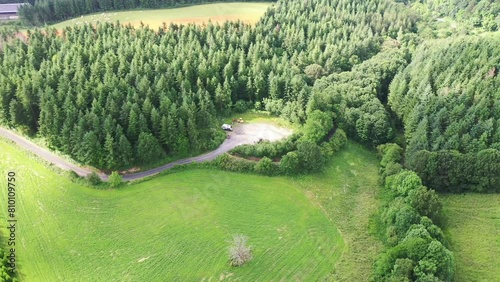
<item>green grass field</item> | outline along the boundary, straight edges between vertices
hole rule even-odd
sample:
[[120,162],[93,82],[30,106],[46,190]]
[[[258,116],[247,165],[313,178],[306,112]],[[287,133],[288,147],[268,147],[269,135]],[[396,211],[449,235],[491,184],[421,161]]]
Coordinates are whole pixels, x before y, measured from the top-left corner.
[[272,3],[268,2],[250,3],[246,2],[242,3],[234,2],[236,3],[224,3],[206,4],[179,8],[150,10],[112,11],[84,16],[69,20],[53,25],[57,29],[62,29],[68,26],[72,26],[86,23],[107,22],[105,21],[114,22],[119,21],[124,24],[129,23],[136,27],[140,26],[141,21],[151,28],[156,29],[161,26],[164,21],[168,25],[170,22],[178,24],[185,24],[192,23],[199,24],[206,23],[210,20],[214,23],[222,23],[228,20],[233,21],[239,20],[251,24],[257,23],[258,21]]
[[441,215],[440,223],[444,230],[446,237],[455,256],[456,262],[456,268],[455,281],[459,282],[488,281],[500,281],[500,194],[467,194],[463,195],[440,195],[443,205],[443,209]]
[[[17,173],[17,252],[22,281],[184,281],[203,280],[286,281],[297,280],[301,281],[338,280],[365,281],[378,248],[377,240],[367,233],[368,216],[378,208],[375,198],[377,187],[377,161],[373,154],[362,147],[351,143],[332,160],[326,172],[294,179],[282,177],[273,178],[200,169],[185,171],[126,186],[117,190],[96,190],[79,186],[62,177],[9,143],[0,139],[0,170],[3,175],[12,170]],[[227,246],[232,234],[248,234],[255,258],[248,264],[239,268],[230,268],[227,261]],[[6,237],[6,211],[2,208],[0,222],[1,237]],[[6,203],[6,188],[0,191],[0,202]]]
[[334,155],[325,171],[320,174],[305,176],[298,182],[312,201],[319,204],[331,220],[338,228],[346,244],[345,252],[336,265],[333,281],[368,281],[371,274],[373,264],[378,254],[383,251],[383,244],[368,230],[371,230],[370,218],[378,209],[380,204],[379,193],[378,175],[379,161],[375,153],[368,150],[359,144],[348,142],[347,147]]

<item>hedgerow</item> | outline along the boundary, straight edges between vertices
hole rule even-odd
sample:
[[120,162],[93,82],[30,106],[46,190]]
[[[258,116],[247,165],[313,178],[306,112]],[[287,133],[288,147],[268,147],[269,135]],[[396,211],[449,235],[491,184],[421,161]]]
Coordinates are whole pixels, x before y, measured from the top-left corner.
[[380,209],[381,228],[385,230],[382,238],[388,248],[376,261],[374,267],[373,281],[452,281],[454,273],[455,263],[453,253],[446,248],[444,235],[441,229],[433,223],[432,219],[437,216],[441,208],[441,204],[435,191],[423,186],[420,177],[413,171],[398,169],[402,160],[402,150],[397,144],[386,144],[378,147],[381,158],[381,168],[380,172],[384,179],[384,187],[389,199],[386,205]]

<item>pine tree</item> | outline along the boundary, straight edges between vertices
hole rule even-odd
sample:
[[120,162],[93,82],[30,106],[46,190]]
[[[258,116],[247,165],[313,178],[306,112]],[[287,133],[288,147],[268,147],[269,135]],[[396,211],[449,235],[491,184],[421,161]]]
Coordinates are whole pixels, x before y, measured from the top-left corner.
[[117,162],[117,158],[115,150],[115,142],[113,136],[109,133],[107,133],[104,145],[105,166],[107,169],[116,168],[118,164]]
[[118,163],[123,166],[127,166],[134,162],[135,158],[134,157],[134,152],[132,147],[130,143],[126,137],[122,132],[117,130],[120,133],[117,133],[118,139],[116,154]]
[[161,159],[165,157],[165,153],[157,140],[151,133],[146,133],[142,132],[139,136],[136,152],[137,160],[142,163],[154,162]]

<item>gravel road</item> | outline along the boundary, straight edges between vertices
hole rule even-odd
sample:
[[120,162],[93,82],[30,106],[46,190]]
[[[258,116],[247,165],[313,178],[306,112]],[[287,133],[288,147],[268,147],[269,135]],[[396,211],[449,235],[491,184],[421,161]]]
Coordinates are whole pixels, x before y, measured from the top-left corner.
[[[232,149],[237,146],[244,144],[251,144],[261,139],[266,139],[272,141],[276,141],[286,137],[292,133],[290,130],[265,123],[244,123],[233,125],[233,131],[227,133],[230,137],[223,142],[220,147],[215,150],[205,154],[194,157],[178,160],[153,169],[141,172],[127,174],[123,175],[123,180],[128,181],[135,180],[154,175],[171,168],[176,165],[185,164],[193,162],[203,162],[213,160],[218,156]],[[34,153],[47,161],[64,170],[72,170],[83,177],[91,173],[91,169],[81,167],[66,160],[20,136],[4,128],[0,127],[0,135],[11,140],[20,146]],[[97,174],[105,181],[108,179],[108,175],[101,172]]]

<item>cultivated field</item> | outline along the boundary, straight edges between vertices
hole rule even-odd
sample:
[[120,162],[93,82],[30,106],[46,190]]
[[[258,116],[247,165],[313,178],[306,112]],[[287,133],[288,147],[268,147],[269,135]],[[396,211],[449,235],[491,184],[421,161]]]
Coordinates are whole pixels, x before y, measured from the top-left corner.
[[251,24],[257,23],[267,9],[272,3],[268,2],[250,3],[226,3],[206,4],[179,8],[147,10],[119,11],[116,12],[112,11],[104,13],[88,15],[65,21],[52,26],[58,29],[62,29],[68,26],[72,26],[86,23],[107,22],[115,22],[118,20],[124,24],[129,23],[137,28],[142,22],[151,28],[156,29],[166,23],[186,24],[191,23],[199,24],[206,23],[210,20],[214,23],[222,23],[226,21],[234,21],[239,20]]
[[443,209],[441,217],[442,226],[451,248],[454,253],[456,261],[456,272],[455,279],[457,282],[488,281],[500,281],[500,194],[466,194],[464,195],[440,195],[443,205]]

